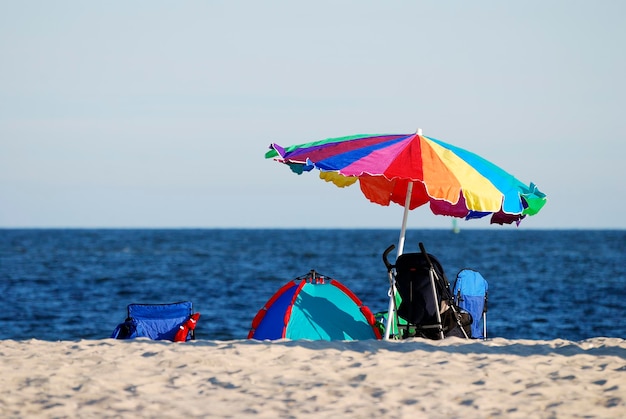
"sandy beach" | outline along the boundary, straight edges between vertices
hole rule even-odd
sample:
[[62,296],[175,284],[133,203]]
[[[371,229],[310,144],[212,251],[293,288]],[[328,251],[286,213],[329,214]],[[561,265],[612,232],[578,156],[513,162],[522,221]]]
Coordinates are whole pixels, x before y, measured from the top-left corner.
[[119,341],[109,339],[73,341],[0,340],[0,416],[4,418],[37,417],[296,417],[383,417],[465,418],[469,417],[538,418],[626,418],[626,340],[611,338],[596,338],[578,342],[493,339],[485,342],[450,338],[440,342],[417,340],[394,342],[372,341],[348,342],[298,341],[195,341],[187,343],[158,342],[145,340]]

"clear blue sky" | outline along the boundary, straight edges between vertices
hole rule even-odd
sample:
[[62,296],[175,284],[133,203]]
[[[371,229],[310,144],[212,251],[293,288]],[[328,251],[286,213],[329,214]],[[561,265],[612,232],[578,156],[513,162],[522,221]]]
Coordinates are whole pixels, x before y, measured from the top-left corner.
[[[526,182],[535,182],[550,199],[542,212],[523,221],[520,228],[625,228],[626,186],[626,1],[562,1],[388,2],[359,0],[302,2],[277,1],[104,1],[3,1],[0,10],[0,227],[400,227],[402,207],[379,207],[364,200],[357,187],[342,190],[319,180],[315,173],[296,177],[284,166],[263,158],[271,141],[284,145],[359,133],[408,133],[422,127],[424,134],[476,152]],[[411,213],[409,228],[449,227],[451,220],[420,209]],[[487,227],[486,220],[462,222],[462,228]]]

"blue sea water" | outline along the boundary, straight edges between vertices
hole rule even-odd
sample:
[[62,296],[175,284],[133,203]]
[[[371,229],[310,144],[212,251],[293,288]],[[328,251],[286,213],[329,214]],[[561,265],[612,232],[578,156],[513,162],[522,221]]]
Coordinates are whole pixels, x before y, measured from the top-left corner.
[[[201,316],[197,329],[197,339],[226,340],[245,338],[255,314],[280,286],[312,269],[340,281],[349,288],[374,312],[387,310],[388,276],[381,257],[383,251],[398,240],[398,230],[176,229],[157,230],[107,229],[0,229],[0,339],[80,340],[106,338],[125,317],[127,303],[158,303],[191,300]],[[418,251],[418,242],[423,242],[428,252],[438,257],[451,284],[460,269],[467,267],[480,271],[489,283],[488,332],[490,336],[512,339],[564,339],[578,341],[593,337],[626,337],[626,231],[495,229],[466,230],[456,234],[447,230],[408,230],[405,252]]]

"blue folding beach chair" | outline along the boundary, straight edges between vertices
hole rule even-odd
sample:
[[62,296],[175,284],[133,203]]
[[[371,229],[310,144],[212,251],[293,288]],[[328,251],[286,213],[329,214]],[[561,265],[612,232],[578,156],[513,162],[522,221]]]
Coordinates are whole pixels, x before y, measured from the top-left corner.
[[470,313],[473,320],[471,326],[471,334],[473,338],[487,339],[487,327],[486,318],[488,294],[488,283],[479,272],[467,268],[461,270],[457,275],[453,288],[455,304]]
[[186,341],[191,339],[195,339],[195,327],[200,313],[193,313],[193,307],[192,302],[188,301],[181,302],[166,304],[132,304],[128,305],[128,315],[125,321],[117,326],[111,337],[117,339],[131,339],[141,337],[145,337],[155,340]]

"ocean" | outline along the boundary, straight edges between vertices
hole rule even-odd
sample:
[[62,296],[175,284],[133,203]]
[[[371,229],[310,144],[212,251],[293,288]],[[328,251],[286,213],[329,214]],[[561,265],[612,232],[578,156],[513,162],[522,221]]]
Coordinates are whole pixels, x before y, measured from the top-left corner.
[[[245,339],[255,314],[282,284],[314,269],[321,274],[338,280],[348,287],[374,312],[387,310],[388,275],[380,255],[389,246],[398,242],[398,230],[352,229],[0,229],[0,339],[78,340],[108,338],[118,323],[125,319],[127,305],[131,303],[160,303],[191,300],[201,316],[196,332],[196,339],[219,340]],[[459,271],[467,267],[479,271],[489,283],[488,337],[542,340],[562,339],[576,341],[594,337],[626,337],[626,231],[502,229],[496,227],[483,230],[464,230],[458,233],[446,230],[408,230],[404,253],[419,251],[419,241],[440,261],[451,284]]]

